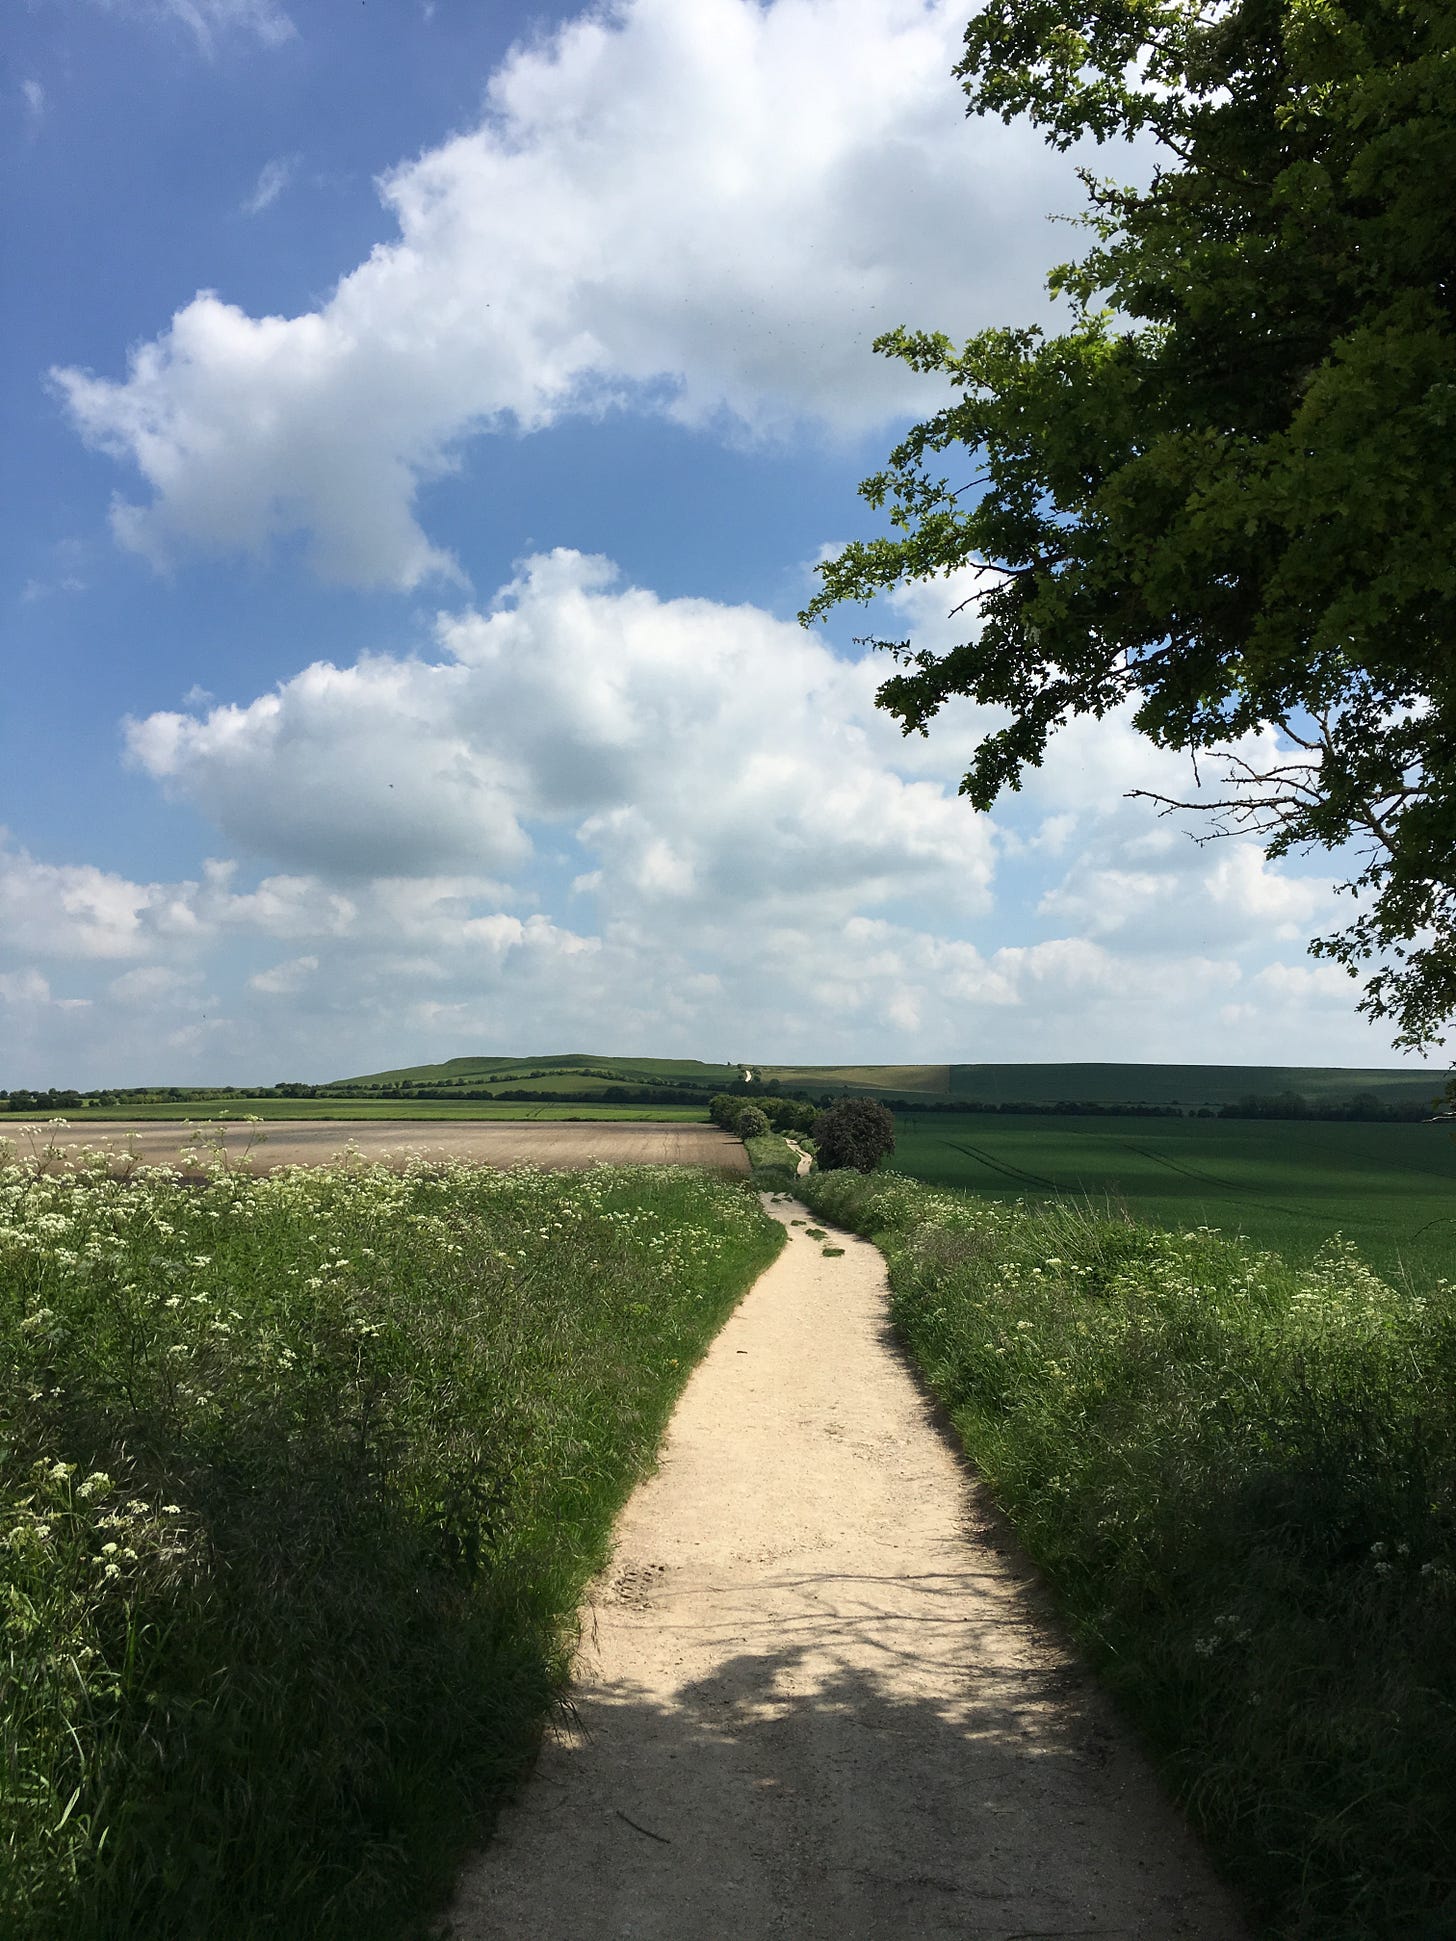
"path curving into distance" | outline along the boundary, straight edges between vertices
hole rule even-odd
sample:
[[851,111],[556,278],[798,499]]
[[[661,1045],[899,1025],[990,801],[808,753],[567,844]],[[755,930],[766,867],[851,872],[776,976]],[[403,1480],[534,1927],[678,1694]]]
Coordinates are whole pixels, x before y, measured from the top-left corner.
[[614,1559],[585,1608],[573,1726],[549,1733],[533,1778],[460,1882],[447,1931],[458,1941],[576,1941],[632,1936],[634,1941],[867,1941],[939,1936],[964,1941],[1244,1941],[1244,1926],[1118,1721],[1056,1632],[1040,1594],[887,1333],[883,1259],[854,1236],[809,1237],[806,1209],[778,1199],[768,1209],[789,1225],[790,1243],[729,1320],[679,1401],[655,1474],[636,1491],[620,1520]]

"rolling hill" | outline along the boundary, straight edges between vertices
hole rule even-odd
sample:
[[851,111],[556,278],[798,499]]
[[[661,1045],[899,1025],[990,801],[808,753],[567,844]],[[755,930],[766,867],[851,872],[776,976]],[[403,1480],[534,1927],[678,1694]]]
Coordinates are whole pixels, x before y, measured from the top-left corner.
[[614,1086],[720,1088],[733,1084],[747,1068],[758,1083],[774,1081],[785,1091],[805,1091],[815,1097],[847,1094],[979,1104],[1084,1102],[1106,1104],[1176,1105],[1191,1109],[1233,1104],[1250,1095],[1297,1094],[1314,1104],[1368,1094],[1386,1103],[1426,1104],[1443,1090],[1447,1074],[1440,1069],[1073,1063],[886,1065],[738,1065],[682,1059],[573,1053],[526,1057],[462,1056],[437,1064],[392,1069],[335,1082],[367,1093],[414,1086],[480,1094],[524,1087],[540,1092],[589,1093]]

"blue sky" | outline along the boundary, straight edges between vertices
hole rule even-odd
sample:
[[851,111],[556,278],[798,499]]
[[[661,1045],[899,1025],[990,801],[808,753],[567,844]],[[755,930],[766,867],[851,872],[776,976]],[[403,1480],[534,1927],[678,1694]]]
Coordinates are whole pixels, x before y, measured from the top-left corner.
[[[588,1049],[802,1060],[1146,1059],[1395,1064],[1343,974],[1306,958],[1305,939],[1340,920],[1327,862],[1270,868],[1249,844],[1200,846],[1123,791],[1189,782],[1118,720],[1069,728],[1020,798],[981,817],[955,791],[982,719],[967,705],[908,743],[872,704],[883,668],[854,645],[862,613],[806,635],[793,624],[824,550],[875,526],[854,487],[936,397],[869,347],[898,321],[951,330],[1046,317],[1041,278],[1070,240],[1045,218],[1080,206],[1073,166],[1023,128],[966,121],[952,74],[963,13],[919,0],[633,0],[587,12],[453,1],[283,5],[280,0],[33,0],[13,13],[4,70],[4,456],[9,514],[0,542],[5,657],[0,752],[0,1084],[318,1078],[470,1052]],[[898,601],[895,630],[947,643],[964,586],[936,583]]]

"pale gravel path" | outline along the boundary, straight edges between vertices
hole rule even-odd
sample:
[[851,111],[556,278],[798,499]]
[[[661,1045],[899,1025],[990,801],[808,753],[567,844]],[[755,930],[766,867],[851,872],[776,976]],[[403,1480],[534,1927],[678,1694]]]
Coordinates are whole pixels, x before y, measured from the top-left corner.
[[[1138,1754],[1047,1619],[1046,1608],[886,1333],[883,1260],[867,1242],[833,1235],[844,1256],[829,1259],[801,1225],[725,1327],[683,1394],[655,1473],[624,1510],[614,1561],[589,1601],[575,1698],[580,1730],[549,1734],[534,1777],[460,1884],[448,1931],[460,1941],[660,1941],[954,1937],[960,1940],[1244,1941],[1244,1928]],[[784,1221],[807,1219],[803,1207],[783,1200],[769,1206]]]

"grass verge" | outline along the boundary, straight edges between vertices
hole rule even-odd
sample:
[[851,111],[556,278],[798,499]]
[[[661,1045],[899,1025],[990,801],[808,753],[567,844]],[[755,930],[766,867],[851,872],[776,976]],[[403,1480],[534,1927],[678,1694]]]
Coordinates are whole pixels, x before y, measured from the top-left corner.
[[[791,1182],[795,1177],[800,1155],[789,1143],[785,1136],[775,1131],[747,1138],[743,1142],[756,1183],[763,1190],[778,1190],[781,1175],[785,1173]],[[761,1171],[773,1177],[771,1187],[758,1177]]]
[[604,1559],[613,1515],[650,1458],[682,1382],[739,1296],[783,1240],[743,1190],[686,1167],[565,1173],[356,1166],[252,1176],[219,1168],[199,1186],[158,1168],[124,1181],[16,1167],[0,1170],[0,1932],[38,1941],[126,1941],[126,1937],[387,1936],[422,1932],[462,1850],[525,1760],[565,1673],[580,1589]]
[[1206,1232],[1171,1233],[1061,1205],[1039,1210],[935,1191],[902,1178],[816,1173],[796,1185],[814,1212],[875,1240],[887,1256],[896,1322],[982,1473],[1048,1578],[1091,1657],[1152,1745],[1177,1796],[1272,1935],[1334,1941],[1456,1935],[1456,1384],[1456,1308],[1444,1283],[1427,1299],[1391,1289],[1338,1241],[1305,1268]]

